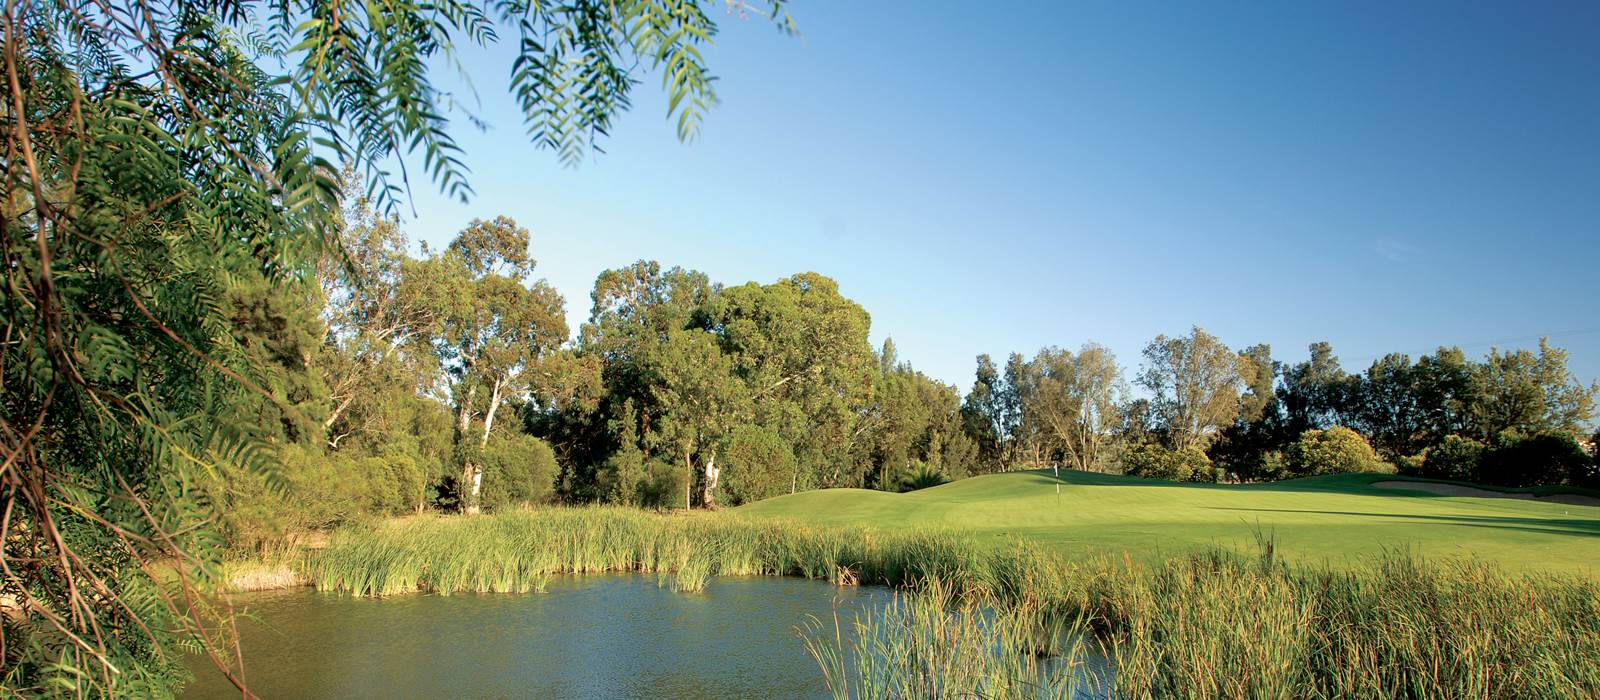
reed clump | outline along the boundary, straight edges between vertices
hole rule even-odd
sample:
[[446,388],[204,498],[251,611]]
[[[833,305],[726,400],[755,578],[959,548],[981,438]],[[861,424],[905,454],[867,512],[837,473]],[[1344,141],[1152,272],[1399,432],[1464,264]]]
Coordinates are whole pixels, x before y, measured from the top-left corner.
[[621,508],[555,508],[469,518],[418,518],[346,529],[304,560],[304,573],[318,589],[369,594],[535,591],[556,574],[612,572],[650,573],[675,590],[699,591],[715,576],[800,576],[839,583],[889,585],[904,591],[881,615],[811,628],[806,642],[839,697],[1055,697],[1086,680],[1076,670],[1092,648],[1116,669],[1115,677],[1091,677],[1119,698],[1600,697],[1600,582],[1579,577],[1512,573],[1472,559],[1426,560],[1404,551],[1390,551],[1354,566],[1288,565],[1272,555],[1270,541],[1255,556],[1219,549],[1177,555],[1155,564],[1109,559],[1070,561],[1024,541],[999,546],[954,532],[889,533],[863,528],[819,528],[723,513],[671,518]]

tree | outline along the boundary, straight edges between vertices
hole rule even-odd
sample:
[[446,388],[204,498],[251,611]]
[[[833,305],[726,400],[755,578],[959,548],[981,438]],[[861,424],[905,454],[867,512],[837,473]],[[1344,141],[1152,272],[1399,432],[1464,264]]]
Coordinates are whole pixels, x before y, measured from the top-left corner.
[[955,387],[943,384],[914,369],[909,363],[897,361],[892,340],[885,340],[884,349],[879,353],[880,363],[872,399],[863,423],[871,466],[870,479],[864,479],[863,483],[882,490],[898,490],[902,475],[916,469],[938,471],[946,480],[964,478],[977,460],[977,446],[966,433],[961,401]]
[[1434,353],[1420,357],[1411,371],[1411,389],[1427,444],[1436,444],[1451,434],[1464,434],[1472,430],[1472,408],[1478,401],[1472,375],[1472,364],[1460,349],[1439,347]]
[[500,509],[517,505],[531,505],[545,500],[553,493],[558,471],[554,453],[548,444],[535,437],[518,433],[495,434],[485,445],[482,454],[485,475],[483,483],[482,504],[491,509]]
[[745,424],[737,427],[731,432],[722,451],[727,491],[733,504],[747,503],[793,491],[794,461],[792,451],[786,442],[773,431],[756,425]]
[[1173,338],[1158,336],[1144,349],[1146,363],[1139,376],[1139,383],[1153,395],[1152,408],[1168,439],[1175,448],[1204,447],[1222,427],[1232,424],[1240,410],[1240,396],[1243,386],[1240,357],[1216,338],[1195,326],[1189,336]]
[[1564,433],[1543,433],[1525,436],[1513,429],[1497,435],[1480,460],[1476,480],[1483,483],[1506,487],[1521,488],[1584,481],[1588,475],[1589,456],[1571,435]]
[[666,339],[654,348],[648,360],[647,373],[651,401],[660,411],[656,432],[652,433],[653,446],[681,460],[683,479],[683,508],[693,508],[692,490],[699,470],[701,479],[701,503],[707,507],[715,507],[720,472],[716,465],[716,449],[722,439],[734,426],[739,417],[747,414],[750,397],[746,388],[735,375],[732,358],[722,352],[715,336],[703,330],[676,330],[668,333]]
[[1240,412],[1233,424],[1222,429],[1217,438],[1207,449],[1208,455],[1218,467],[1238,479],[1247,481],[1274,478],[1281,462],[1280,452],[1289,442],[1284,430],[1283,405],[1276,388],[1278,364],[1272,359],[1270,345],[1257,344],[1240,353],[1240,366],[1246,389],[1240,400]]
[[645,455],[640,446],[636,425],[637,420],[632,401],[628,399],[623,404],[621,414],[609,427],[618,444],[618,448],[607,457],[598,475],[601,496],[604,500],[625,505],[639,505],[644,499],[643,489],[646,482]]
[[1123,456],[1123,474],[1131,476],[1172,481],[1212,482],[1216,480],[1215,471],[1205,453],[1197,447],[1192,446],[1174,450],[1158,445],[1141,444],[1132,446]]
[[1315,429],[1306,431],[1300,438],[1290,445],[1285,454],[1286,465],[1290,472],[1298,476],[1309,476],[1344,473],[1355,473],[1392,471],[1381,462],[1366,439],[1354,430],[1337,425],[1324,430]]
[[1027,422],[1040,426],[1048,437],[1045,450],[1050,455],[1060,454],[1071,467],[1082,470],[1098,470],[1118,419],[1118,407],[1122,392],[1120,370],[1111,352],[1098,344],[1086,343],[1077,354],[1057,348],[1044,348],[1029,364],[1026,373],[1029,378],[1021,409]]
[[1009,438],[1016,420],[1012,408],[1015,403],[1008,398],[1009,390],[993,360],[987,353],[976,358],[975,380],[964,401],[962,408],[965,430],[977,445],[979,462],[989,469],[997,470],[1003,466],[1003,446]]
[[1472,377],[1476,401],[1473,414],[1479,434],[1488,437],[1510,429],[1526,432],[1559,432],[1575,437],[1581,434],[1595,415],[1595,401],[1600,385],[1583,386],[1567,368],[1567,353],[1542,339],[1537,356],[1526,349],[1503,353],[1492,348],[1484,363],[1473,366]]
[[1427,428],[1416,385],[1419,377],[1407,355],[1391,353],[1375,361],[1363,374],[1351,377],[1347,382],[1346,413],[1351,425],[1370,437],[1374,447],[1393,460],[1417,453],[1427,446]]
[[1437,444],[1428,448],[1424,454],[1421,471],[1417,475],[1431,478],[1462,481],[1471,481],[1479,475],[1481,461],[1485,452],[1484,444],[1471,439],[1456,435],[1450,435]]
[[[504,216],[489,221],[475,220],[454,239],[447,250],[431,260],[440,293],[434,300],[441,308],[432,346],[452,378],[451,390],[456,409],[458,435],[465,437],[480,414],[483,428],[475,433],[483,446],[493,432],[496,417],[505,400],[524,392],[524,372],[544,357],[555,352],[567,336],[562,297],[542,279],[527,284],[535,265],[528,253],[529,233]],[[461,465],[465,511],[477,513],[484,466],[468,457]]]
[[361,414],[369,412],[387,386],[423,386],[438,364],[426,341],[436,329],[442,309],[435,300],[442,291],[407,252],[407,241],[396,216],[378,216],[350,169],[346,167],[338,227],[340,246],[322,255],[317,268],[326,331],[318,357],[326,383],[327,414],[321,423],[329,447],[336,448],[348,437],[371,427]]
[[[445,116],[451,95],[432,86],[428,67],[459,47],[495,43],[504,27],[517,39],[510,83],[533,139],[572,163],[612,127],[643,71],[659,69],[680,137],[692,138],[715,95],[700,51],[718,29],[704,2],[689,0],[664,13],[653,4],[584,2],[548,7],[516,1],[489,5],[403,2],[361,6],[334,3],[180,3],[16,3],[4,15],[5,191],[0,273],[5,279],[0,481],[13,508],[2,563],[25,578],[8,587],[28,614],[25,634],[5,644],[5,694],[66,684],[85,694],[161,697],[176,687],[174,641],[195,641],[226,670],[229,665],[193,597],[217,579],[213,505],[196,500],[196,483],[224,462],[245,470],[273,471],[271,450],[233,421],[224,405],[239,392],[272,396],[249,378],[248,358],[239,354],[219,301],[237,276],[259,274],[272,283],[306,279],[335,237],[339,160],[349,161],[381,208],[389,209],[413,182],[409,158],[441,190],[463,198],[471,193]],[[174,586],[159,585],[147,575],[151,561],[178,562]],[[781,0],[761,6],[788,29]]]
[[871,400],[877,362],[868,339],[871,318],[858,304],[840,294],[836,281],[817,273],[801,273],[768,285],[750,283],[721,290],[712,298],[708,330],[715,334],[750,397],[750,421],[772,429],[793,448],[804,484],[838,485],[847,472],[857,440],[863,435],[863,415]]

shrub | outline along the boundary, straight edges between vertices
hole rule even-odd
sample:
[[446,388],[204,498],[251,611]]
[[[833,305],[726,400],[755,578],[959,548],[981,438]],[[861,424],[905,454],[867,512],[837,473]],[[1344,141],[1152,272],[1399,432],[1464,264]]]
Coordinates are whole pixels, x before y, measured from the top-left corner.
[[1305,476],[1344,473],[1381,472],[1383,467],[1370,444],[1364,437],[1355,431],[1341,426],[1334,426],[1326,430],[1308,430],[1287,449],[1285,456],[1289,471],[1298,476]]
[[902,492],[909,492],[926,488],[930,488],[948,483],[949,479],[935,466],[916,459],[911,466],[901,475],[897,482],[897,491]]
[[640,505],[648,507],[661,508],[683,507],[687,476],[682,465],[665,459],[655,458],[646,462],[644,468],[646,479],[641,489]]
[[720,463],[722,484],[732,504],[752,502],[787,492],[793,487],[794,471],[794,457],[790,445],[774,432],[762,426],[745,424],[734,429],[723,448]]
[[1496,437],[1494,444],[1483,455],[1477,477],[1479,482],[1499,486],[1517,488],[1560,484],[1564,482],[1581,483],[1587,480],[1591,462],[1589,457],[1575,439],[1565,434],[1543,433],[1524,437],[1510,430]]
[[1217,477],[1210,460],[1202,450],[1192,447],[1174,451],[1157,445],[1138,445],[1131,448],[1123,455],[1123,473],[1130,476],[1178,481],[1215,482]]
[[1426,448],[1423,452],[1414,455],[1402,456],[1398,459],[1395,465],[1397,473],[1412,476],[1424,476],[1426,468],[1425,465],[1427,452]]
[[1480,442],[1457,435],[1449,435],[1438,444],[1425,451],[1421,468],[1416,475],[1431,478],[1464,481],[1468,481],[1476,478],[1486,447]]
[[480,497],[485,508],[501,508],[515,504],[531,504],[546,500],[554,490],[558,469],[553,450],[544,440],[525,434],[493,434],[481,452],[483,468],[483,480]]
[[602,497],[609,502],[627,505],[639,505],[643,500],[647,477],[643,453],[635,444],[625,443],[622,447],[607,458],[599,470],[598,479],[602,492]]

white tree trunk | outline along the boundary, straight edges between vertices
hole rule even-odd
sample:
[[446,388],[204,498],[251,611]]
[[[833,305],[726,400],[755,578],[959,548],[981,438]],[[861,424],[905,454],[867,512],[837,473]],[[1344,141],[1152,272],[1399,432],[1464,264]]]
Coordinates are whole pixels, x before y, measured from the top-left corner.
[[486,445],[488,437],[493,425],[496,413],[504,397],[502,391],[509,380],[502,378],[497,378],[493,386],[488,408],[485,415],[484,426],[484,432],[481,438],[480,446]]
[[458,432],[464,436],[469,427],[472,413],[471,408],[472,401],[475,397],[476,389],[476,385],[469,387],[466,397],[461,402],[458,408]]
[[692,491],[693,471],[691,455],[691,450],[685,446],[685,453],[684,457],[686,470],[685,499],[685,511],[692,510]]
[[704,471],[705,475],[705,481],[703,493],[703,500],[705,507],[713,509],[716,505],[715,490],[719,482],[720,470],[715,466],[716,456],[714,450],[707,460]]

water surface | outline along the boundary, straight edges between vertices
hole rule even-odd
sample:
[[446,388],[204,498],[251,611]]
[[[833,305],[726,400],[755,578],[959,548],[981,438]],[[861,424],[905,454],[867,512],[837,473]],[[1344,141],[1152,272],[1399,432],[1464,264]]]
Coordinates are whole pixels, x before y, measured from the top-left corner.
[[[836,611],[845,620],[879,609],[891,598],[887,589],[840,588],[824,582],[790,578],[714,578],[703,593],[677,593],[658,587],[653,576],[592,576],[555,578],[543,594],[419,595],[366,599],[301,589],[236,597],[235,601],[257,619],[239,621],[248,683],[261,698],[757,698],[828,698],[819,667],[806,651],[795,627],[813,616],[829,622]],[[193,665],[197,677],[182,699],[239,697],[230,684],[202,660]]]

